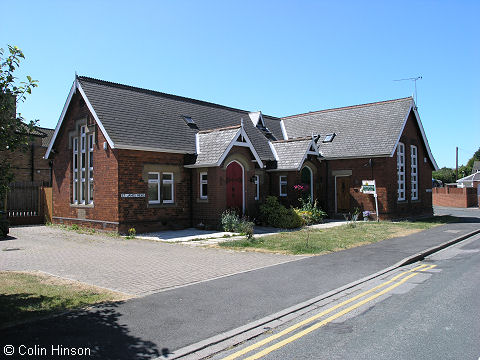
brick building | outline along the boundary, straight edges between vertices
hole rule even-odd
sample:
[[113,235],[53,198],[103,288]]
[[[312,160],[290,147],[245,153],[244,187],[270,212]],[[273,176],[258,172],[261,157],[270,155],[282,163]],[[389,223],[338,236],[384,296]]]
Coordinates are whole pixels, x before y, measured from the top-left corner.
[[24,149],[13,151],[0,151],[0,161],[6,159],[11,165],[11,170],[14,175],[14,181],[19,182],[29,181],[42,182],[47,186],[51,185],[51,176],[52,172],[50,160],[44,158],[45,153],[52,138],[54,130],[52,129],[40,127],[36,127],[34,131],[31,133],[32,139]]
[[131,226],[139,231],[187,227],[201,223],[211,226],[217,225],[221,213],[227,208],[234,208],[251,217],[257,216],[259,206],[268,195],[275,195],[286,204],[294,204],[298,197],[293,185],[305,184],[309,195],[318,200],[332,216],[350,211],[355,207],[372,211],[372,196],[360,192],[361,180],[376,179],[378,187],[380,217],[394,217],[431,212],[431,173],[436,166],[412,98],[407,98],[279,118],[182,97],[84,77],[76,77],[45,157],[53,160],[53,222],[72,223],[124,232]]

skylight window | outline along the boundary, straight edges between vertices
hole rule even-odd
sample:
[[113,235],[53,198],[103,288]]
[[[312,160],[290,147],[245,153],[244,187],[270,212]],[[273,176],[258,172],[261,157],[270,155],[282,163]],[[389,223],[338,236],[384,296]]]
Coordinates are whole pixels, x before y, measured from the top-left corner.
[[331,142],[332,142],[336,134],[335,133],[331,133],[326,135],[322,142],[324,143]]
[[185,122],[190,128],[194,129],[198,129],[198,127],[197,125],[190,116],[184,116],[186,115],[182,116]]
[[191,117],[187,116],[183,116],[184,119],[187,124],[194,124],[194,122]]

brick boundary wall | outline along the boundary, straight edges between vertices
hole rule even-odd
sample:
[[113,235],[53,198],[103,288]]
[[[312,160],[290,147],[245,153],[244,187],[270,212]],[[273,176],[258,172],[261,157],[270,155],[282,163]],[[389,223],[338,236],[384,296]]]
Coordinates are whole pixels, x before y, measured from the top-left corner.
[[479,206],[480,197],[477,197],[477,189],[473,188],[453,188],[443,187],[441,188],[433,188],[432,195],[433,205],[437,206],[454,207],[464,208],[469,207],[475,207]]

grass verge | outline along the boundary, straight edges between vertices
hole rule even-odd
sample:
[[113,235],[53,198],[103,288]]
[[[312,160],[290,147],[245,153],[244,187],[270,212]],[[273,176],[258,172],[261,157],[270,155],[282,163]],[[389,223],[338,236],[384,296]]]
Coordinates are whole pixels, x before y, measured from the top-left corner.
[[244,239],[240,240],[223,242],[218,244],[221,248],[227,248],[239,250],[268,251],[289,254],[319,254],[337,251],[380,241],[390,238],[405,236],[434,227],[439,225],[458,221],[457,218],[450,216],[439,216],[415,221],[389,222],[360,222],[352,223],[336,227],[324,229],[304,229],[293,232],[286,232],[268,236],[255,238],[251,240]]
[[6,327],[36,319],[50,316],[60,313],[64,311],[76,309],[103,302],[124,300],[128,298],[125,294],[118,293],[104,289],[73,281],[58,278],[39,273],[32,273],[5,271],[0,271],[0,328]]

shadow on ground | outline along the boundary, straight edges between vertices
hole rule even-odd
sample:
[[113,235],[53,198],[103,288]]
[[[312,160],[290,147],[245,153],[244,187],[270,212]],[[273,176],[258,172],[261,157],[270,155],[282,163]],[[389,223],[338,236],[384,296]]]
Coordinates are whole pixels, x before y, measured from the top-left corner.
[[[47,354],[53,357],[51,353],[51,347],[59,345],[63,348],[89,348],[92,355],[87,358],[100,359],[149,359],[168,354],[169,350],[165,348],[159,349],[156,344],[132,335],[126,325],[121,324],[121,316],[116,310],[120,303],[100,305],[91,310],[84,310],[72,312],[56,317],[38,321],[33,324],[25,324],[14,327],[0,330],[1,345],[9,344],[15,346],[16,350],[22,344],[28,347],[46,348]],[[64,356],[61,358],[81,358],[73,356]],[[19,359],[26,357],[16,354]],[[15,355],[8,358],[15,359]]]

